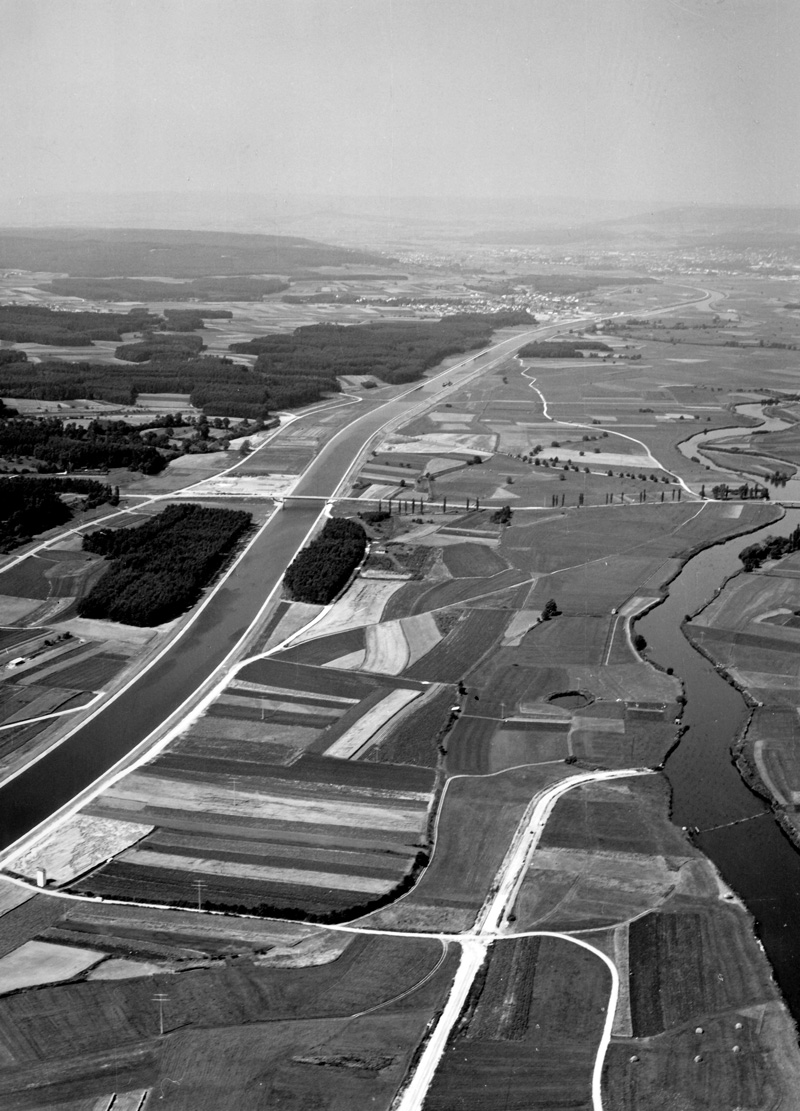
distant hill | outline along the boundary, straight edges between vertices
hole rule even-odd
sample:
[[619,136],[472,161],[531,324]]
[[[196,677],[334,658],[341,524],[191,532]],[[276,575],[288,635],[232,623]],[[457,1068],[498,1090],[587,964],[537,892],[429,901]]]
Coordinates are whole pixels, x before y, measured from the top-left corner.
[[324,267],[379,265],[383,267],[395,260],[378,255],[294,236],[250,235],[223,232],[134,229],[0,229],[0,268],[56,272],[82,277],[158,277],[197,278],[215,275],[288,275]]
[[588,221],[564,221],[558,226],[544,226],[533,223],[491,228],[473,236],[475,240],[500,244],[559,245],[575,248],[581,245],[608,246],[615,242],[623,246],[641,245],[666,246],[724,246],[732,248],[793,246],[800,242],[800,207],[767,207],[720,205],[684,205],[652,209],[611,219]]

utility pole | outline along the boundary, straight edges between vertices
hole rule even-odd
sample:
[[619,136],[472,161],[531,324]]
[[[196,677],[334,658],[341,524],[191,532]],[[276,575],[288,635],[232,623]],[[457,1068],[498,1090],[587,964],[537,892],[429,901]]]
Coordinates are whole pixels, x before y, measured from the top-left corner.
[[205,881],[200,880],[196,880],[192,882],[197,889],[198,907],[199,912],[202,908],[201,902],[202,896],[202,888],[206,886]]

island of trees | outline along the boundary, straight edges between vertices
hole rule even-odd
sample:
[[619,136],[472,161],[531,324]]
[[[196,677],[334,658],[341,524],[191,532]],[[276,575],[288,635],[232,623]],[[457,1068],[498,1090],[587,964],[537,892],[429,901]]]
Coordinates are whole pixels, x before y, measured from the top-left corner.
[[768,536],[762,543],[750,545],[740,551],[739,556],[745,571],[753,571],[762,565],[765,561],[779,559],[784,556],[800,550],[800,525],[787,536]]
[[[110,486],[90,479],[77,477],[37,478],[21,476],[17,477],[0,477],[0,550],[6,552],[29,541],[38,534],[63,524],[72,518],[74,509],[87,510],[105,502],[115,505],[119,500],[119,491]],[[72,504],[61,496],[69,493],[80,495]]]
[[359,523],[345,518],[335,518],[328,521],[319,535],[297,555],[285,573],[284,584],[294,600],[323,605],[333,600],[346,583],[364,556],[367,540],[365,531]]
[[103,618],[137,626],[152,626],[175,618],[196,602],[202,590],[220,570],[239,539],[251,526],[251,514],[242,511],[208,508],[191,503],[170,506],[142,526],[116,529],[99,529],[86,535],[83,542],[84,550],[105,556],[112,562],[90,592],[77,604],[80,617]]
[[122,421],[92,421],[85,427],[53,417],[38,420],[21,417],[11,417],[0,421],[0,458],[28,458],[40,465],[37,469],[53,472],[92,469],[126,468],[149,475],[158,474],[178,452],[162,451],[142,439],[141,430]]

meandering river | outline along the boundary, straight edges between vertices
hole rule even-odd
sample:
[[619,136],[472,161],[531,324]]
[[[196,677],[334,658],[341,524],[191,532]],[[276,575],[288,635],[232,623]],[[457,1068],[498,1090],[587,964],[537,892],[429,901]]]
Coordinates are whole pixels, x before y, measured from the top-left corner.
[[648,655],[664,667],[671,667],[684,682],[687,701],[683,720],[687,731],[666,762],[666,772],[673,791],[673,821],[679,825],[701,829],[694,841],[718,868],[726,882],[740,896],[757,921],[758,932],[784,996],[796,1020],[800,1020],[800,968],[797,931],[800,924],[800,855],[781,831],[766,803],[748,789],[733,763],[730,750],[749,714],[741,694],[716,672],[712,664],[692,647],[680,630],[680,622],[707,602],[726,578],[741,569],[738,551],[768,535],[787,534],[800,522],[800,510],[789,510],[783,519],[745,537],[739,537],[706,550],[690,560],[669,587],[669,598],[636,623],[648,643]]

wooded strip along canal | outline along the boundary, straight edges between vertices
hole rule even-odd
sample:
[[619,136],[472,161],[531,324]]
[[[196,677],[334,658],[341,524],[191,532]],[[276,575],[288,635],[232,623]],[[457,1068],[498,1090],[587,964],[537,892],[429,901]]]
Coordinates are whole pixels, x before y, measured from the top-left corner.
[[800,1020],[800,943],[797,932],[800,921],[800,854],[782,832],[767,804],[746,786],[732,760],[731,749],[746,722],[749,712],[743,697],[686,638],[679,628],[682,620],[702,607],[729,576],[741,570],[738,552],[770,535],[787,535],[800,523],[800,510],[788,510],[784,518],[761,529],[707,549],[689,561],[669,586],[668,598],[635,624],[648,642],[647,655],[664,667],[671,667],[684,684],[687,701],[682,722],[688,729],[666,761],[665,770],[672,788],[672,818],[676,825],[699,829],[693,840],[718,868],[727,884],[738,894],[756,919],[759,935],[782,992],[796,1020]]

